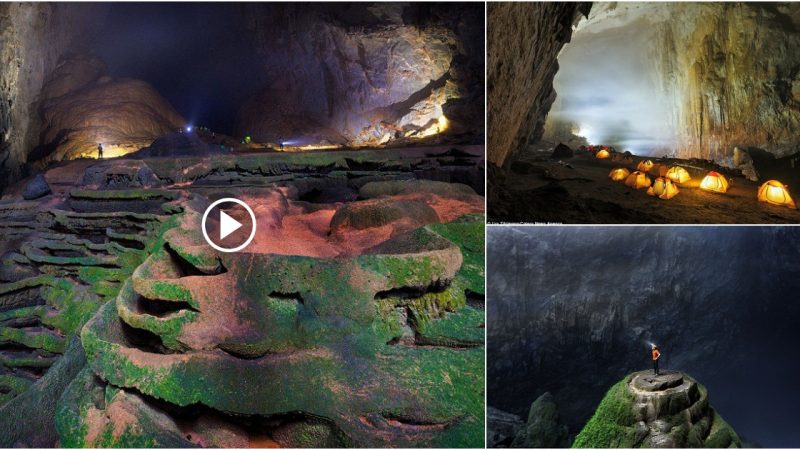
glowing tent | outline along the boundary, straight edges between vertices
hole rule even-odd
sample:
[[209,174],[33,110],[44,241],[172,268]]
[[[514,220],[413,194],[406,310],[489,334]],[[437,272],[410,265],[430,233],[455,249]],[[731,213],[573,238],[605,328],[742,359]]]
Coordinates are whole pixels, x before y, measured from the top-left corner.
[[624,168],[613,168],[609,174],[609,178],[614,181],[622,181],[626,179],[630,173],[628,169]]
[[652,160],[645,160],[640,162],[637,166],[637,170],[643,172],[649,172],[652,168],[654,164]]
[[667,171],[666,176],[668,178],[675,183],[684,183],[692,179],[687,170],[680,166],[674,166]]
[[634,171],[626,178],[624,184],[627,186],[632,187],[636,189],[646,188],[650,186],[651,182],[647,175],[639,171]]
[[711,171],[705,176],[700,185],[700,188],[707,191],[721,193],[725,193],[728,188],[728,182],[726,178],[722,175],[714,171]]
[[797,209],[795,203],[789,194],[787,186],[780,182],[775,180],[769,180],[760,187],[758,193],[758,200],[760,201],[769,203],[775,205],[786,206],[793,209]]
[[595,155],[596,157],[597,158],[602,159],[606,159],[610,157],[610,153],[606,150],[604,149],[597,151]]
[[659,177],[654,181],[652,186],[648,189],[647,194],[652,196],[656,196],[662,199],[670,199],[679,193],[677,186],[669,179],[663,177]]

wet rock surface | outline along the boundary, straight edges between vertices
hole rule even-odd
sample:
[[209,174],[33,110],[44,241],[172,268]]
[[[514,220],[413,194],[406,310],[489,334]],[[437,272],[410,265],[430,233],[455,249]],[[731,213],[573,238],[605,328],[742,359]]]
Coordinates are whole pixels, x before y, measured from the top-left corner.
[[[25,416],[44,431],[40,440],[29,437],[30,426],[0,438],[3,445],[79,446],[172,447],[219,446],[225,447],[480,446],[483,440],[483,291],[483,199],[466,185],[417,179],[419,166],[433,169],[454,159],[438,149],[407,149],[376,155],[368,152],[240,155],[234,157],[121,159],[65,163],[44,174],[52,182],[53,194],[38,201],[24,201],[14,188],[0,202],[3,262],[0,289],[0,355],[1,411],[11,407],[27,412],[41,396],[33,395],[52,372],[62,378],[47,391],[46,414]],[[200,233],[200,219],[206,206],[223,195],[241,198],[253,207],[261,231],[245,251],[232,255],[211,250]],[[310,191],[346,187],[352,195],[329,202],[303,200]],[[480,155],[463,148],[457,171],[478,170]],[[80,337],[80,360],[68,356],[67,341]],[[0,427],[13,428],[13,419],[2,419]],[[69,361],[70,371],[51,372]],[[420,211],[408,221],[405,212]]]

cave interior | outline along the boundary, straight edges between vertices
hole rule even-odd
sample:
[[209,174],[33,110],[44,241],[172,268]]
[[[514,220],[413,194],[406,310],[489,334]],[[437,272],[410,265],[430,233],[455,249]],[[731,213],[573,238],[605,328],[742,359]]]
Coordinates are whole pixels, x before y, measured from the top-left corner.
[[[800,38],[800,7],[790,3],[769,4],[639,3],[592,2],[529,7],[533,11],[520,11],[498,6],[488,17],[501,24],[512,15],[537,17],[534,30],[518,45],[534,47],[521,58],[503,50],[514,37],[492,29],[499,36],[489,41],[489,130],[490,190],[490,218],[499,221],[554,221],[572,223],[797,223],[796,210],[784,211],[758,203],[758,192],[770,179],[779,182],[790,194],[800,192],[800,77],[796,69],[800,60],[795,44]],[[681,193],[668,202],[631,193],[620,184],[612,185],[606,176],[613,167],[624,167],[634,172],[641,161],[653,160],[656,167],[646,175],[652,184],[659,176],[658,166],[680,166],[690,172],[692,180],[678,184]],[[700,182],[712,170],[732,181],[731,190],[724,195],[708,196]],[[595,149],[604,147],[610,151],[609,159],[595,159]],[[528,197],[527,208],[514,207]],[[566,152],[555,149],[560,143],[569,147]],[[509,84],[525,86],[524,93]],[[527,73],[534,66],[544,70]],[[500,104],[511,104],[500,112]]]

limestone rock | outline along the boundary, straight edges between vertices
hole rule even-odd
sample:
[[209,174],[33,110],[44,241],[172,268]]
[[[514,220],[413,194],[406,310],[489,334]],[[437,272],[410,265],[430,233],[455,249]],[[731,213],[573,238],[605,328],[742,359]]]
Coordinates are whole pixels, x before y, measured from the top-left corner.
[[750,154],[734,146],[733,155],[733,163],[735,167],[739,168],[747,179],[751,181],[759,181],[759,176],[755,168],[753,159]]
[[526,424],[519,416],[488,406],[487,409],[487,448],[510,447],[517,434]]
[[111,80],[101,79],[70,93],[45,102],[42,107],[44,127],[42,145],[30,155],[33,160],[56,160],[98,156],[97,145],[103,143],[105,157],[117,156],[148,145],[160,135],[183,128],[184,120],[149,84],[138,80],[126,79]]
[[[482,9],[473,5],[446,6],[378,5],[367,9],[337,6],[298,13],[299,5],[263,5],[249,5],[245,24],[264,54],[254,56],[254,70],[260,70],[269,82],[242,106],[237,118],[237,132],[263,142],[287,142],[287,146],[327,143],[354,145],[380,145],[401,138],[445,131],[448,123],[439,121],[445,104],[462,96],[470,96],[472,106],[450,104],[451,111],[457,111],[450,120],[461,120],[463,126],[471,130],[483,129],[479,109],[481,77],[482,62],[475,56],[482,55]],[[278,27],[285,32],[278,34],[271,32]],[[308,28],[319,31],[307,34]],[[427,26],[417,26],[423,20]]]
[[27,183],[23,191],[23,198],[27,200],[31,200],[39,198],[51,193],[51,189],[43,174],[37,174],[34,178]]
[[569,434],[566,425],[561,424],[558,411],[558,407],[550,393],[546,392],[534,401],[530,409],[527,423],[523,429],[519,431],[512,444],[513,447],[537,448],[551,448],[568,447],[569,443]]
[[196,133],[180,131],[175,131],[163,135],[156,139],[148,146],[128,155],[128,157],[135,158],[168,157],[193,156],[205,156],[231,154],[231,149],[217,144],[213,144],[203,141],[200,136]]
[[581,14],[588,14],[591,3],[488,3],[487,51],[488,129],[488,161],[502,167],[516,153],[526,147],[529,141],[538,141],[544,131],[545,118],[555,97],[552,87],[553,79],[558,69],[557,57],[564,44],[569,42],[573,24]]
[[574,447],[644,447],[648,448],[703,447],[723,448],[732,447],[741,447],[742,443],[735,432],[710,405],[706,388],[684,373],[664,371],[659,377],[648,371],[631,374],[610,389],[589,421],[576,438]]
[[563,159],[570,158],[574,155],[574,151],[569,147],[565,144],[559,143],[555,148],[551,154],[551,158],[556,159]]
[[[0,189],[20,179],[24,173],[22,169],[29,159],[28,153],[39,144],[41,126],[38,109],[41,93],[49,74],[57,68],[60,61],[75,44],[81,40],[86,26],[100,19],[107,5],[94,4],[74,5],[47,3],[2,3],[0,7],[0,78]],[[51,88],[54,92],[60,89]]]

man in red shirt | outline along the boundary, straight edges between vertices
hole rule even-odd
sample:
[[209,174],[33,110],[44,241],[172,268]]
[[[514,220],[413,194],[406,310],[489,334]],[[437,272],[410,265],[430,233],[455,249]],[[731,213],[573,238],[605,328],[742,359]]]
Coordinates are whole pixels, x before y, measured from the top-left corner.
[[652,356],[653,363],[654,373],[657,377],[659,375],[659,371],[658,360],[660,358],[661,354],[658,348],[655,344],[651,344]]

